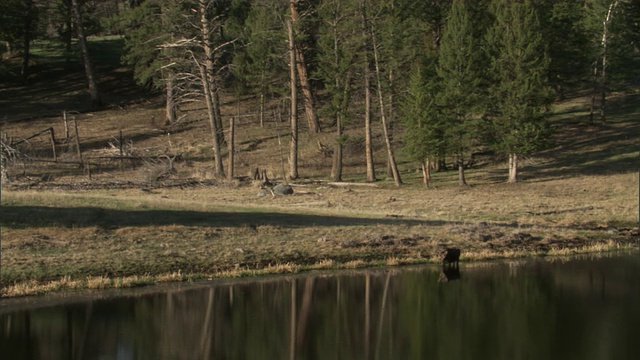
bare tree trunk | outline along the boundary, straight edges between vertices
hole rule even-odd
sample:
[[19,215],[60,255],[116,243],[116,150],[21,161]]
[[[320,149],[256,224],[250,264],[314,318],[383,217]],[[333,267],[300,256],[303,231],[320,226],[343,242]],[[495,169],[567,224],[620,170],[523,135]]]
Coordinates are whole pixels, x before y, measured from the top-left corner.
[[590,123],[593,124],[594,123],[594,119],[595,107],[598,89],[598,61],[595,61],[593,68],[593,89],[591,99],[590,109],[590,113],[589,117],[590,119]]
[[423,178],[423,183],[427,185],[427,186],[430,184],[431,180],[431,161],[427,159],[421,163]]
[[218,135],[219,131],[215,115],[216,111],[213,90],[211,86],[213,82],[210,76],[213,69],[213,52],[209,37],[210,32],[209,25],[209,21],[206,15],[207,6],[204,0],[199,0],[199,6],[201,25],[201,32],[205,56],[205,65],[198,64],[200,71],[201,79],[206,102],[207,104],[208,114],[212,136],[214,155],[215,159],[214,164],[217,177],[224,178],[224,171],[221,153],[221,146]]
[[508,183],[513,183],[517,182],[517,177],[518,173],[517,169],[518,165],[518,155],[514,153],[510,153],[512,154],[509,154],[509,172]]
[[[394,137],[394,129],[393,129],[395,117],[393,87],[394,77],[392,68],[389,72],[388,79],[390,86],[390,90],[388,95],[387,110],[387,124],[389,140],[392,144]],[[393,169],[394,164],[388,159],[387,164],[387,178],[394,178]]]
[[383,126],[383,132],[387,149],[388,160],[391,168],[394,180],[396,186],[400,186],[402,183],[395,159],[387,126],[385,105],[383,95],[378,55],[377,45],[375,35],[373,29],[369,29],[372,41],[374,58],[375,72],[377,83],[378,100],[380,105],[382,126]]
[[89,52],[88,45],[84,30],[80,8],[77,0],[71,0],[72,4],[72,9],[76,25],[76,29],[78,38],[78,42],[81,48],[87,81],[91,99],[91,106],[94,108],[100,107],[102,103],[96,80],[95,79],[95,74],[91,59]]
[[457,160],[458,174],[459,185],[461,186],[465,186],[467,185],[465,177],[464,164],[464,162],[462,156],[459,156]]
[[367,182],[374,182],[376,181],[374,161],[373,146],[372,136],[371,119],[371,100],[370,77],[369,62],[367,58],[365,62],[365,133],[365,149],[366,155],[367,177]]
[[259,120],[261,128],[264,128],[264,123],[265,103],[265,94],[263,93],[260,94]]
[[604,26],[602,40],[602,66],[600,88],[600,118],[602,122],[606,122],[606,99],[607,77],[606,71],[607,69],[607,50],[609,33],[608,31],[610,23],[612,19],[613,12],[618,3],[617,0],[610,4],[608,12],[606,18],[604,22]]
[[165,121],[167,124],[171,124],[175,123],[177,118],[176,107],[173,91],[174,89],[174,75],[168,71],[165,76],[166,79],[165,82],[166,89],[165,90],[166,97],[165,110]]
[[214,117],[216,124],[218,140],[220,144],[225,144],[224,131],[222,120],[221,109],[219,97],[219,90],[216,78],[212,75],[214,71],[213,70],[213,62],[211,59],[211,67],[208,73],[210,77],[211,81],[211,85],[212,97],[214,108]]
[[332,181],[342,181],[343,159],[343,145],[341,140],[342,136],[342,128],[341,117],[339,114],[336,118],[337,125],[336,137],[337,135],[337,140],[334,148],[332,165],[331,176]]
[[[365,111],[364,115],[365,125],[365,151],[367,171],[367,182],[376,182],[373,151],[371,121],[371,77],[370,62],[368,54],[368,42],[365,36],[363,41],[365,50],[364,53],[364,91]],[[361,9],[362,17],[362,25],[363,31],[367,32],[368,28],[364,2]]]
[[234,158],[235,148],[234,144],[235,138],[235,120],[232,116],[230,120],[229,131],[228,156],[228,177],[227,179],[230,184],[234,177]]
[[[331,176],[332,181],[342,181],[343,159],[342,129],[342,114],[341,116],[342,109],[338,109],[336,116],[336,143],[334,149]],[[339,55],[339,46],[337,30],[337,21],[332,24],[334,52],[334,65],[338,69]],[[336,77],[335,82],[336,89],[340,89],[340,80],[345,81],[344,91],[346,92],[348,87],[347,85],[349,80]],[[346,97],[346,94],[342,95]]]
[[292,22],[287,22],[289,44],[290,66],[290,92],[291,96],[290,103],[290,137],[291,135],[290,144],[289,167],[289,179],[298,179],[298,126],[297,109],[296,64],[296,59],[294,38]]
[[[164,79],[165,87],[165,123],[172,124],[176,122],[177,118],[177,109],[175,100],[174,95],[174,85],[175,75],[172,69],[168,68],[162,70],[162,74]],[[163,27],[168,27],[171,25],[166,13],[162,13],[161,19]],[[161,51],[165,53],[169,52],[169,48],[163,48]],[[167,58],[171,58],[170,54],[164,54]],[[173,43],[173,36],[170,37]]]
[[[314,133],[318,133],[321,131],[318,116],[315,110],[315,100],[308,78],[306,63],[303,51],[298,44],[296,44],[294,39],[294,48],[296,59],[296,67],[304,101],[305,108],[305,112],[310,132]],[[299,0],[290,0],[289,2],[291,23],[292,29],[299,20],[299,15],[296,6]]]

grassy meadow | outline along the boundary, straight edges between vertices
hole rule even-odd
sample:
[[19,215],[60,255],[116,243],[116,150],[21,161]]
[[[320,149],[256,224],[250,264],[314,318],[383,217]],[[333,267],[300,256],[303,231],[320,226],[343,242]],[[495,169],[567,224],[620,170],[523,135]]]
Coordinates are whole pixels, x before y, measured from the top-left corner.
[[[365,166],[360,123],[349,123],[345,157],[344,180],[352,185],[328,183],[331,160],[318,152],[318,142],[330,145],[334,138],[326,118],[324,133],[312,135],[302,130],[300,145],[300,179],[291,182],[295,193],[290,196],[257,196],[261,183],[247,178],[256,168],[267,170],[270,179],[280,182],[287,154],[287,125],[271,115],[264,127],[258,126],[255,97],[224,96],[223,117],[237,116],[235,178],[231,181],[214,178],[208,127],[201,103],[182,108],[179,124],[164,125],[161,98],[136,92],[126,70],[112,65],[115,60],[105,57],[107,63],[96,64],[109,107],[93,112],[82,107],[85,96],[81,77],[60,71],[35,79],[32,87],[8,83],[0,84],[1,133],[19,140],[51,127],[56,133],[56,162],[48,138],[36,137],[21,145],[24,156],[10,163],[8,183],[2,183],[0,215],[2,296],[25,296],[63,290],[138,286],[161,282],[226,277],[238,277],[326,269],[439,262],[442,250],[452,246],[462,248],[462,263],[481,260],[535,256],[554,256],[638,248],[638,176],[640,91],[629,91],[609,94],[607,123],[588,120],[589,97],[576,95],[554,106],[555,146],[523,161],[520,182],[508,185],[506,162],[493,156],[481,157],[467,172],[468,187],[457,187],[457,171],[434,172],[431,187],[422,184],[418,166],[398,151],[399,166],[404,185],[398,188],[385,178],[385,153],[379,128],[374,135],[378,144],[375,150],[378,182],[364,186]],[[84,165],[79,166],[73,133],[68,138],[61,113],[65,109],[77,121]],[[117,160],[120,140],[131,159]],[[43,68],[63,65],[45,62],[45,53],[39,59]],[[166,155],[181,155],[169,166]],[[396,136],[396,147],[401,148],[401,136]]]

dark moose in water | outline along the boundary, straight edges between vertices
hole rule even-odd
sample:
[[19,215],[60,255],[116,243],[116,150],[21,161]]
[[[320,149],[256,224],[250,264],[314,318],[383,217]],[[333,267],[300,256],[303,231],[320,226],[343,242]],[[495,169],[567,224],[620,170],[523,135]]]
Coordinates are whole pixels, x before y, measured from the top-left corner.
[[146,289],[137,292],[101,294],[99,298],[68,301],[45,299],[4,301],[0,307],[0,355],[5,359],[377,359],[640,359],[637,331],[640,327],[640,254],[635,253],[594,258],[532,260],[436,267],[429,266],[299,275],[250,281],[186,284],[156,292]]

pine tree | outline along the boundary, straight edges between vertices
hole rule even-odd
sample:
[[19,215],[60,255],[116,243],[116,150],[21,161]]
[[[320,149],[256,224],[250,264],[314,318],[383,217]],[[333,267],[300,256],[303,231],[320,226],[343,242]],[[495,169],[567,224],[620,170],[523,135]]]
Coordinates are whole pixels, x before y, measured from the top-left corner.
[[447,123],[445,136],[449,150],[455,157],[459,175],[459,185],[466,185],[464,170],[464,160],[473,145],[477,135],[483,76],[482,72],[484,68],[482,53],[467,5],[467,0],[454,0],[449,15],[440,45],[439,60],[437,72],[441,80],[441,89],[438,102],[443,112],[443,116]]
[[322,22],[321,36],[318,42],[318,77],[324,80],[325,88],[328,94],[329,100],[322,110],[335,120],[336,128],[336,137],[333,150],[333,163],[330,178],[334,181],[342,181],[343,154],[342,150],[346,137],[343,133],[343,128],[348,118],[349,105],[357,51],[361,43],[361,38],[356,30],[358,25],[355,8],[350,7],[351,4],[336,0],[324,0],[318,8],[318,12]]
[[520,158],[542,148],[547,145],[550,137],[550,128],[547,119],[547,110],[552,100],[552,92],[547,79],[549,62],[537,15],[531,1],[527,0],[521,3],[507,0],[495,0],[492,7],[495,18],[495,23],[487,39],[492,58],[491,74],[493,75],[493,85],[491,91],[492,114],[491,118],[494,141],[492,145],[497,152],[509,158],[509,171],[508,182],[517,182],[518,162]]
[[166,123],[174,123],[177,119],[176,107],[179,102],[178,95],[175,90],[176,82],[174,78],[177,71],[175,66],[166,66],[173,61],[175,51],[170,48],[164,48],[159,45],[173,42],[173,38],[177,35],[174,24],[182,9],[177,4],[175,0],[148,0],[137,6],[131,8],[122,15],[122,29],[125,34],[125,41],[123,61],[133,67],[135,80],[140,85],[152,88],[164,90],[166,95]]
[[444,128],[436,101],[438,82],[436,71],[436,59],[432,58],[416,64],[411,72],[408,89],[400,104],[400,116],[405,126],[404,149],[411,159],[418,161],[421,165],[423,174],[423,182],[428,185],[431,179],[430,172],[432,162],[440,158],[444,140],[442,136]]
[[543,38],[547,45],[549,56],[549,72],[548,77],[558,100],[564,99],[566,91],[578,88],[580,82],[587,78],[591,68],[592,50],[589,37],[585,25],[586,12],[583,0],[542,0],[534,3],[539,16],[540,24],[543,34]]
[[245,46],[236,52],[234,60],[234,73],[239,81],[242,81],[244,86],[255,91],[259,98],[259,123],[264,128],[266,105],[266,99],[279,93],[285,96],[286,89],[283,85],[288,77],[283,55],[286,51],[286,39],[284,25],[280,18],[284,12],[284,7],[276,2],[268,1],[254,1],[245,22],[243,38]]

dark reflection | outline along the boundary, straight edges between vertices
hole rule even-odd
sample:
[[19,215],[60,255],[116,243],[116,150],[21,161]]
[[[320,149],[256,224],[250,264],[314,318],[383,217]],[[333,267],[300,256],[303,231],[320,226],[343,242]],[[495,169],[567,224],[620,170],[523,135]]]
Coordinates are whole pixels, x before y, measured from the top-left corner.
[[450,281],[459,280],[461,277],[461,275],[459,267],[455,266],[443,266],[439,277],[438,282],[445,283]]
[[[548,262],[498,263],[482,266],[465,267],[463,279],[457,267],[424,267],[276,278],[254,282],[217,284],[184,290],[177,289],[160,293],[77,302],[65,305],[47,306],[6,304],[0,307],[0,353],[3,359],[389,359],[623,359],[640,358],[635,334],[640,322],[640,256],[634,254],[608,258]],[[437,281],[442,274],[449,280],[460,279],[442,287]]]

